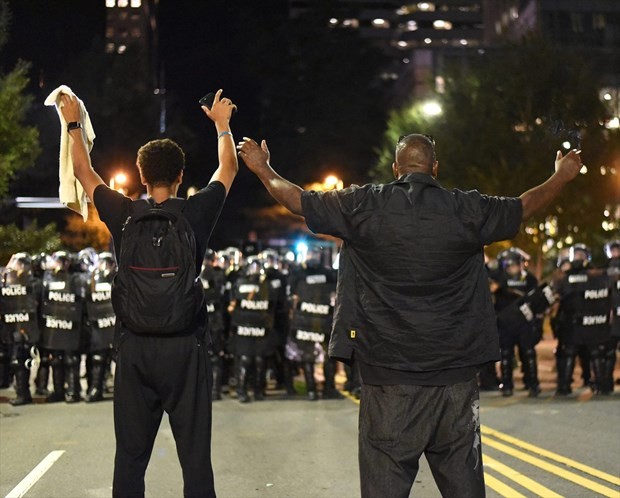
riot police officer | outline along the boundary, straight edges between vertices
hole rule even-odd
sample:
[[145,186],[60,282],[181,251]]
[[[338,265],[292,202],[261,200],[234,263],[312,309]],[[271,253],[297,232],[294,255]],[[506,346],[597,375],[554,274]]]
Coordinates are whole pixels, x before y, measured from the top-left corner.
[[[320,250],[310,247],[306,252],[302,267],[291,276],[290,282],[292,310],[290,332],[290,338],[300,353],[300,360],[303,370],[307,388],[308,399],[312,401],[318,399],[314,368],[317,350],[326,347],[329,341],[331,331],[333,311],[335,303],[337,275],[336,271],[322,264]],[[336,389],[335,384],[336,362],[325,355],[324,368],[325,382],[322,394],[323,399],[339,399],[343,396]]]
[[231,332],[234,336],[234,349],[237,361],[237,392],[239,401],[246,404],[250,399],[247,391],[252,367],[254,367],[254,399],[258,401],[264,399],[264,393],[266,382],[266,359],[276,351],[277,339],[274,331],[275,313],[279,305],[278,300],[281,293],[278,283],[269,280],[258,257],[252,255],[247,261],[244,274],[236,279],[233,289],[229,310],[231,314]]
[[[537,359],[534,347],[539,341],[541,337],[541,322],[535,320],[523,322],[516,317],[517,322],[513,323],[508,320],[498,321],[501,354],[500,367],[501,380],[500,389],[503,396],[512,396],[514,387],[513,377],[514,346],[518,346],[524,372],[524,383],[528,389],[530,396],[535,397],[540,393],[539,383],[537,373]],[[501,253],[498,258],[503,269],[503,273],[495,294],[495,308],[498,315],[538,286],[538,280],[525,269],[526,256],[520,248],[513,247]]]
[[606,244],[604,248],[606,256],[608,260],[608,273],[611,283],[611,300],[612,308],[611,327],[610,331],[611,339],[606,349],[605,354],[604,386],[603,393],[607,394],[613,392],[614,386],[613,374],[616,362],[616,352],[620,339],[620,240],[615,240]]
[[16,397],[9,402],[15,406],[27,404],[33,402],[30,390],[30,367],[32,363],[31,356],[39,356],[35,346],[39,339],[38,310],[40,293],[41,289],[39,280],[32,275],[31,258],[28,254],[22,252],[14,254],[3,272],[0,287],[1,296],[0,309],[2,316],[2,343],[10,344],[11,352],[10,356],[12,372],[15,378],[15,385]]
[[86,401],[91,402],[101,401],[103,398],[106,369],[112,350],[116,320],[111,300],[111,292],[113,279],[116,273],[116,261],[114,255],[109,252],[103,252],[97,255],[96,267],[92,273],[85,273],[91,276],[85,291],[86,327],[88,336],[87,369],[87,375],[88,383]]
[[217,254],[209,248],[204,256],[200,277],[203,286],[205,298],[205,304],[208,316],[208,329],[212,344],[212,353],[210,357],[212,365],[213,377],[212,400],[222,400],[222,375],[225,353],[226,340],[224,314],[224,294],[226,286],[226,277],[224,271],[218,264]]
[[[46,397],[50,394],[48,390],[50,367],[50,354],[40,347],[39,350],[40,355],[39,360],[39,365],[36,373],[35,382],[35,394]],[[45,271],[50,268],[51,262],[50,255],[44,252],[42,252],[32,256],[32,271],[34,278],[38,280],[40,285],[42,283]],[[40,302],[41,297],[39,294],[37,298]]]
[[[71,255],[65,251],[56,251],[52,256],[52,268],[45,272],[43,283],[42,312],[42,347],[50,351],[54,392],[47,398],[48,402],[56,402],[64,400],[68,402],[76,402],[81,400],[81,391],[79,373],[79,352],[82,324],[82,279],[70,271],[72,263]],[[65,380],[68,385],[65,392]]]
[[281,258],[277,251],[273,249],[265,249],[258,254],[258,256],[268,281],[278,295],[277,297],[273,330],[276,343],[274,354],[269,358],[270,370],[267,371],[273,373],[276,381],[276,388],[280,388],[286,386],[286,375],[291,370],[285,355],[285,349],[289,327],[289,319],[288,296],[289,288],[287,275],[282,271],[281,262]]
[[611,338],[609,321],[611,304],[609,276],[606,271],[590,268],[591,252],[585,244],[574,244],[571,248],[570,254],[571,268],[560,283],[557,290],[560,297],[560,304],[558,312],[558,341],[557,358],[558,380],[557,394],[562,395],[570,394],[577,347],[584,344],[590,354],[592,371],[594,375],[594,382],[590,385],[595,393],[608,394],[610,389],[605,382],[605,354]]

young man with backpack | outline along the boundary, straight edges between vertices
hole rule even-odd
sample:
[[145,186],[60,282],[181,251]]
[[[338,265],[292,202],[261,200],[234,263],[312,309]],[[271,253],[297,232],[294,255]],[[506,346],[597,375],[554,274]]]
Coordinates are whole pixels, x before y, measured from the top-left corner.
[[113,497],[145,496],[144,476],[163,413],[168,413],[184,477],[184,497],[215,497],[210,450],[211,442],[212,374],[207,351],[210,340],[206,333],[206,314],[199,274],[209,238],[238,169],[235,146],[229,124],[235,105],[218,90],[211,109],[203,106],[204,113],[214,122],[217,132],[219,164],[208,185],[187,200],[175,198],[183,177],[184,153],[176,143],[167,139],[150,141],[138,150],[137,165],[142,183],[146,186],[148,199],[135,201],[109,188],[92,168],[82,133],[80,105],[76,96],[61,96],[61,111],[71,137],[71,152],[74,174],[97,209],[100,217],[112,234],[119,270],[112,293],[117,320],[117,365],[115,375],[114,411],[116,446]]

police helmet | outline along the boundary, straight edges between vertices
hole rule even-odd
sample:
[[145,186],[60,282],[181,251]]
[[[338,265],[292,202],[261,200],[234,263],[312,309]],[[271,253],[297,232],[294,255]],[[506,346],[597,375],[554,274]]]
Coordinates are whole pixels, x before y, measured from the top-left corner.
[[77,255],[77,264],[79,268],[79,271],[86,272],[91,272],[96,268],[97,264],[98,255],[94,248],[89,247],[80,251]]
[[604,249],[607,258],[611,260],[614,259],[620,259],[620,239],[616,239],[609,242],[605,244]]
[[228,247],[223,250],[219,252],[219,265],[223,268],[228,272],[232,271],[237,270],[241,267],[242,263],[243,255],[240,249],[233,247]]
[[578,261],[583,261],[589,263],[592,259],[591,251],[587,245],[583,243],[576,243],[571,246],[569,252],[569,259],[571,263]]
[[276,250],[272,249],[267,249],[259,253],[258,257],[264,269],[279,269],[280,265],[280,256]]
[[502,268],[506,269],[510,266],[514,264],[521,265],[525,263],[528,259],[526,253],[517,247],[512,247],[508,249],[503,251],[499,254],[497,258],[499,263],[501,264]]
[[257,255],[248,257],[245,265],[244,272],[247,276],[260,275],[263,271],[263,267],[261,259]]
[[110,252],[105,251],[98,254],[97,263],[97,270],[105,275],[107,275],[116,269],[116,259],[114,255]]
[[20,277],[31,274],[32,268],[32,261],[30,255],[24,252],[19,252],[12,255],[2,273],[2,279],[5,284],[9,284],[16,283]]
[[55,252],[51,255],[49,269],[56,272],[65,271],[69,270],[73,259],[70,253],[64,250],[60,250]]

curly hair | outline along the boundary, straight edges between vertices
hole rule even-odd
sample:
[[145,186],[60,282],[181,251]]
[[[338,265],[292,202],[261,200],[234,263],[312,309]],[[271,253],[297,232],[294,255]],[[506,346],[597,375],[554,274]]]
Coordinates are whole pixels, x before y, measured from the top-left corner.
[[179,145],[170,139],[158,139],[150,141],[144,145],[138,150],[137,163],[139,169],[146,183],[152,186],[169,186],[175,181],[185,166],[185,154]]

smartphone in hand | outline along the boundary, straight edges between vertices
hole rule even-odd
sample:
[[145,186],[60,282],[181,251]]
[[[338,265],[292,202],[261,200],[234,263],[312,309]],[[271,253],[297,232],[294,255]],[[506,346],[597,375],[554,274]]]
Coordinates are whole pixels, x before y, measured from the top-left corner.
[[[206,106],[210,111],[213,104],[215,96],[215,93],[211,92],[202,97],[199,101],[200,106]],[[232,112],[233,114],[237,111],[236,107],[234,107]]]

